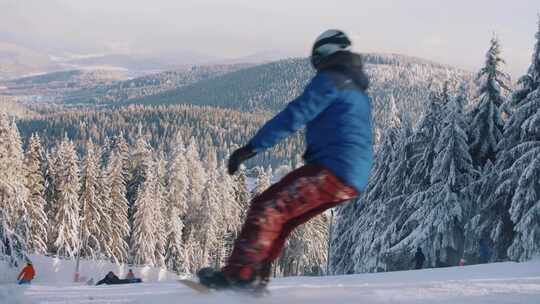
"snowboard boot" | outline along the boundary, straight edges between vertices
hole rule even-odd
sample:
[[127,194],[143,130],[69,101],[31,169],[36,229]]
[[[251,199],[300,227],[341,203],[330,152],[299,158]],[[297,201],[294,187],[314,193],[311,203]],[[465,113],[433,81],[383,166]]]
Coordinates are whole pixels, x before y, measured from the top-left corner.
[[263,262],[259,267],[256,277],[256,282],[254,283],[255,287],[254,286],[254,291],[257,295],[262,297],[269,294],[267,287],[270,281],[270,277],[272,268],[272,263],[270,262]]
[[201,284],[211,289],[217,289],[215,290],[231,288],[230,282],[227,279],[222,272],[218,271],[211,267],[206,267],[201,269],[197,272],[197,276]]

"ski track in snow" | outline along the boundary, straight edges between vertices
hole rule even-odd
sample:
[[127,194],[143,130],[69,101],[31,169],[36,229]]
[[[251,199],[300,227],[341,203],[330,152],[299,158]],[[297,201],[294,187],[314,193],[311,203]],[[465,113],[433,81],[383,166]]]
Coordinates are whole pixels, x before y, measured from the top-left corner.
[[482,303],[497,304],[540,304],[540,261],[528,263],[499,263],[484,265],[383,273],[325,277],[294,277],[275,279],[270,286],[271,295],[258,299],[232,292],[219,292],[208,295],[199,294],[174,281],[158,282],[125,285],[99,286],[78,285],[73,283],[48,283],[44,280],[29,286],[19,286],[14,284],[0,285],[0,304],[108,304],[133,303],[138,304],[149,303],[153,304],[180,303],[194,304],[201,303],[250,303],[273,304],[298,303],[312,304],[345,303],[368,303],[372,304],[415,303],[457,303],[478,304]]

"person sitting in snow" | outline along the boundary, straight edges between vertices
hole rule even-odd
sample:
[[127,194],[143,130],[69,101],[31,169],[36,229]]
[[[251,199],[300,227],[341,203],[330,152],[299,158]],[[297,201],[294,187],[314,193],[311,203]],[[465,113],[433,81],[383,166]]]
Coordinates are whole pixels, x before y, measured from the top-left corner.
[[107,284],[107,285],[112,284],[121,284],[120,282],[121,280],[111,271],[109,271],[105,277],[96,284],[96,285]]
[[26,266],[24,267],[20,273],[17,278],[18,282],[19,285],[26,284],[30,284],[31,282],[34,278],[36,274],[32,264],[32,262],[28,261]]
[[140,283],[143,281],[139,278],[136,278],[131,268],[128,272],[125,279],[130,281],[132,283]]
[[129,270],[126,276],[126,279],[131,280],[133,280],[135,277],[133,272],[132,269],[129,269]]
[[142,280],[139,278],[127,279],[129,278],[124,279],[120,279],[111,271],[107,273],[107,274],[103,279],[99,281],[96,285],[106,284],[108,285],[121,284],[138,283],[142,283]]

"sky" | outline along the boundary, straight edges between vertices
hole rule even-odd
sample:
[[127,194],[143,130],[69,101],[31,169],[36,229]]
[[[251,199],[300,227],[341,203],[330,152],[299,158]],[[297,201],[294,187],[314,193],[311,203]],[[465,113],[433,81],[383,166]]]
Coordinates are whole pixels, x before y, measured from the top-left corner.
[[540,1],[532,0],[308,0],[137,0],[0,0],[0,41],[16,42],[49,52],[63,50],[74,52],[173,53],[181,50],[192,51],[220,58],[232,58],[245,56],[260,52],[274,52],[291,56],[307,56],[317,35],[329,28],[342,29],[352,37],[355,50],[362,52],[398,53],[420,57],[476,71],[481,66],[492,35],[496,33],[502,43],[502,56],[507,61],[506,70],[514,76],[522,75],[530,62],[540,7]]

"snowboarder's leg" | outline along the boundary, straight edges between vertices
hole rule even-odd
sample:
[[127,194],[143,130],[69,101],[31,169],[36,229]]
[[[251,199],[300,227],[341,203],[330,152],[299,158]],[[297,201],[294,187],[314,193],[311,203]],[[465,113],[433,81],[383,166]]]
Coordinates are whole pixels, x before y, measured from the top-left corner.
[[331,207],[358,195],[355,189],[343,183],[328,170],[321,166],[313,165],[306,165],[292,172],[253,200],[247,215],[246,221],[226,265],[222,270],[226,277],[234,283],[248,284],[260,276],[265,275],[265,267],[279,256],[285,240],[294,228]]

